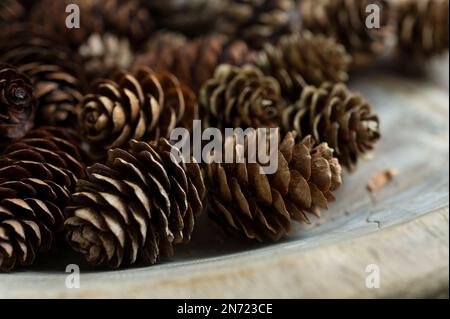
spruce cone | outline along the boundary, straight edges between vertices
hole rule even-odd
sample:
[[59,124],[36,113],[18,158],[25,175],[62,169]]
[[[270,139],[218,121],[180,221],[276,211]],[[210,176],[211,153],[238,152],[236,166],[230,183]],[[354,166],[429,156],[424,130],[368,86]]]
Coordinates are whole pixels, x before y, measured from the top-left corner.
[[43,128],[31,131],[27,136],[9,146],[5,152],[0,158],[0,271],[9,271],[18,266],[28,266],[32,264],[39,253],[48,251],[52,248],[55,237],[63,228],[64,217],[61,210],[70,203],[70,195],[74,188],[77,178],[82,177],[84,171],[79,151],[76,146],[64,138],[65,132],[54,129],[47,130]]
[[36,110],[36,101],[34,89],[30,79],[25,75],[21,73],[11,65],[0,63],[0,148],[14,139],[22,138],[33,126]]
[[127,72],[118,72],[114,74],[112,80],[101,80],[95,83],[80,105],[78,112],[78,125],[82,136],[92,147],[92,151],[100,151],[99,156],[105,156],[108,149],[125,146],[132,138],[148,142],[157,140],[161,137],[168,137],[173,129],[178,126],[190,128],[198,112],[196,98],[193,92],[178,81],[176,77],[166,71],[157,73],[148,68],[140,68],[134,75]]
[[[315,147],[311,136],[296,144],[294,140],[296,133],[288,133],[279,145],[278,156],[278,168],[275,174],[265,175],[260,173],[260,165],[246,160],[245,163],[207,164],[205,178],[209,193],[209,213],[212,218],[232,233],[237,233],[250,239],[265,240],[263,239],[278,240],[288,234],[293,220],[310,222],[306,213],[313,213],[320,217],[320,209],[328,209],[328,202],[335,200],[331,193],[341,185],[341,168],[337,159],[333,157],[333,151],[325,142]],[[234,139],[237,155],[246,157],[247,143],[238,148]]]
[[262,69],[265,74],[275,77],[279,82],[283,92],[283,96],[290,98],[291,101],[296,101],[299,97],[302,90],[306,85],[313,85],[318,86],[327,81],[336,83],[348,80],[348,71],[351,60],[344,47],[336,42],[332,39],[322,35],[314,35],[306,30],[303,33],[283,36],[276,45],[269,44],[265,46],[259,55],[257,65]]
[[401,0],[396,4],[398,17],[396,19],[397,24],[398,44],[398,51],[402,58],[412,58],[420,61],[427,58],[444,53],[449,49],[449,0],[423,0],[419,1],[405,0]]
[[294,8],[294,3],[290,0],[232,0],[230,4],[226,7],[225,13],[221,17],[218,22],[217,30],[233,37],[241,38],[252,47],[259,50],[268,40],[273,40],[282,35],[290,32],[290,15]]
[[182,82],[188,84],[197,93],[203,84],[212,77],[217,66],[223,63],[240,66],[247,63],[253,63],[256,59],[256,53],[248,48],[244,42],[240,41],[228,41],[226,36],[219,34],[213,34],[206,36],[197,38],[191,41],[178,34],[164,32],[158,34],[150,40],[146,52],[137,58],[135,65],[145,65],[157,70],[169,70],[177,76]]
[[84,76],[79,58],[76,54],[59,45],[51,39],[44,36],[39,32],[33,32],[30,26],[20,25],[10,28],[0,35],[0,60],[17,66],[19,70],[29,76],[34,84],[39,106],[36,118],[37,123],[41,125],[50,125],[73,126],[76,121],[75,107],[81,99],[84,80]]
[[81,45],[78,51],[83,60],[84,68],[88,77],[91,79],[109,77],[111,73],[117,70],[129,68],[134,58],[128,39],[124,38],[119,38],[112,34],[107,33],[103,34],[98,34],[96,33],[91,35],[85,43]]
[[285,107],[286,103],[280,94],[280,87],[277,81],[273,78],[264,75],[260,69],[252,65],[246,65],[239,67],[223,64],[218,67],[213,78],[207,81],[201,90],[199,100],[201,113],[201,117],[207,127],[215,127],[222,129],[227,127],[236,128],[238,127],[243,128],[277,127],[279,124],[281,113]]
[[370,106],[362,96],[353,93],[342,83],[337,84],[325,83],[318,88],[314,87],[306,87],[297,102],[287,108],[284,112],[282,122],[283,127],[286,131],[295,130],[302,136],[311,134],[318,142],[326,142],[334,149],[341,164],[352,170],[355,166],[359,158],[371,150],[380,137],[378,117],[373,114]]
[[160,29],[167,29],[177,31],[192,37],[204,34],[206,30],[214,29],[217,19],[224,11],[225,6],[227,5],[229,0],[191,0],[187,1],[169,0],[152,0],[147,2],[156,20],[157,24]]
[[[332,36],[339,42],[343,44],[353,57],[353,63],[358,66],[370,64],[385,48],[387,36],[389,35],[388,28],[388,24],[390,16],[390,11],[387,0],[304,0],[300,2],[300,12],[304,28],[316,33]],[[366,11],[367,6],[373,4],[377,5],[380,9],[380,28],[370,28],[366,27],[366,18],[368,14]]]
[[17,0],[4,0],[0,1],[0,25],[3,24],[16,22],[22,18],[25,14],[25,9],[23,5]]
[[77,191],[73,196],[75,205],[67,210],[71,217],[66,220],[68,243],[77,251],[83,254],[90,264],[116,268],[140,262],[155,264],[161,256],[173,256],[173,245],[189,242],[193,229],[195,217],[203,210],[202,202],[206,192],[201,172],[198,164],[178,164],[173,160],[172,151],[181,156],[180,152],[172,147],[165,139],[161,139],[159,146],[150,145],[144,142],[130,141],[130,151],[115,149],[110,151],[106,165],[97,164],[87,169],[88,180],[79,180]]

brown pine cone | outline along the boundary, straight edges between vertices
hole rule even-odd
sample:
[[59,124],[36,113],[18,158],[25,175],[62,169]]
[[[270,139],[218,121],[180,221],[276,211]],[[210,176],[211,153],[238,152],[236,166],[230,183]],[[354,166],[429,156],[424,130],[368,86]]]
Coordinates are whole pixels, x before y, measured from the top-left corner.
[[397,16],[396,18],[398,43],[397,48],[401,58],[422,60],[441,54],[449,50],[449,0],[402,0],[395,3]]
[[318,142],[326,142],[334,149],[341,164],[351,170],[355,168],[358,159],[374,148],[374,144],[380,139],[379,119],[372,111],[371,107],[363,97],[350,91],[343,83],[334,84],[325,83],[318,88],[310,86],[304,89],[298,101],[283,112],[282,126],[286,131],[295,130],[299,133],[300,137],[311,134]]
[[188,84],[197,93],[203,84],[212,77],[217,66],[223,63],[240,66],[247,63],[253,63],[256,59],[256,53],[248,48],[244,42],[240,41],[234,41],[230,42],[226,36],[219,34],[213,34],[197,38],[190,41],[180,34],[163,32],[156,35],[149,42],[147,50],[136,60],[135,66],[145,65],[157,70],[169,70],[177,76],[182,82]]
[[[387,0],[302,0],[299,6],[303,27],[310,30],[315,33],[320,33],[325,35],[332,36],[339,42],[343,44],[352,55],[354,65],[359,66],[370,64],[380,55],[385,48],[387,38],[390,34],[388,29],[391,12]],[[369,13],[366,13],[366,6],[376,4],[380,9],[380,28],[370,28],[366,27],[366,18]]]
[[17,0],[3,0],[1,1],[0,2],[0,25],[5,23],[12,23],[16,22],[22,18],[23,18],[26,12],[24,6]]
[[42,128],[31,131],[22,139],[10,145],[0,159],[0,271],[9,271],[18,266],[28,266],[32,264],[38,254],[49,251],[54,243],[55,236],[63,230],[64,217],[62,211],[70,202],[70,194],[74,189],[77,178],[83,177],[84,169],[78,147],[62,137],[66,134],[62,128],[56,137],[53,133],[58,130]]
[[302,33],[297,33],[281,37],[276,45],[267,44],[259,55],[257,65],[262,69],[265,74],[275,77],[280,83],[284,96],[288,98],[292,101],[296,101],[299,97],[303,88],[307,85],[313,85],[318,86],[327,81],[335,83],[345,81],[349,78],[347,72],[352,59],[347,53],[344,47],[336,42],[331,38],[321,35],[314,35],[307,30]]
[[13,140],[21,138],[33,127],[37,105],[36,102],[35,92],[30,78],[20,72],[14,67],[10,65],[0,63],[0,148],[2,148]]
[[155,141],[162,137],[168,137],[173,129],[178,126],[190,129],[194,120],[198,115],[198,108],[195,95],[191,90],[179,82],[175,76],[167,72],[155,72],[148,68],[141,68],[133,74],[126,72],[118,72],[112,76],[112,80],[100,80],[95,83],[84,98],[78,109],[78,126],[83,139],[91,145],[93,152],[98,151],[100,157],[105,156],[108,149],[125,146],[131,139],[141,140],[146,142]]
[[[324,143],[314,147],[313,139],[309,136],[299,143],[295,143],[295,133],[291,132],[286,135],[279,145],[278,158],[278,168],[275,174],[265,175],[260,173],[260,165],[256,163],[230,163],[222,164],[214,163],[206,165],[205,181],[209,191],[208,196],[208,202],[210,206],[208,212],[213,219],[230,232],[261,241],[267,239],[276,241],[288,234],[293,220],[309,222],[307,213],[313,213],[320,217],[320,209],[328,209],[328,202],[335,200],[331,193],[341,185],[341,168],[337,159],[333,157],[333,150]],[[246,144],[238,149],[234,140],[235,149],[238,155],[245,157],[247,151]]]
[[181,32],[184,34],[192,37],[204,34],[209,30],[214,29],[218,17],[223,13],[225,8],[228,4],[229,0],[191,0],[187,1],[169,0],[154,0],[150,1],[146,1],[156,21],[159,29],[166,29]]
[[17,66],[19,70],[31,78],[35,87],[35,91],[39,106],[36,121],[39,125],[59,125],[71,128],[76,122],[75,106],[81,101],[84,82],[84,76],[78,55],[57,44],[54,40],[46,37],[39,32],[35,32],[26,25],[17,25],[11,27],[0,35],[0,60]]
[[294,2],[290,0],[231,0],[229,5],[228,5],[218,21],[217,30],[233,37],[242,39],[253,48],[259,49],[267,42],[275,39],[282,35],[290,32],[290,16],[294,8]]
[[199,165],[194,163],[178,164],[173,160],[172,154],[182,157],[181,153],[170,145],[165,139],[161,139],[160,144],[156,146],[134,140],[130,141],[130,150],[116,149],[110,151],[105,165],[97,164],[87,169],[88,180],[79,180],[77,187],[77,193],[73,194],[74,206],[67,209],[69,216],[65,223],[67,228],[67,240],[74,250],[82,253],[90,264],[115,268],[141,262],[148,264],[155,264],[161,256],[173,256],[173,245],[189,242],[194,226],[195,218],[203,209],[203,201],[206,191]]
[[83,65],[87,76],[90,79],[95,79],[109,77],[114,71],[128,69],[131,65],[134,58],[134,54],[127,38],[120,38],[113,34],[108,33],[100,34],[95,33],[91,35],[85,43],[81,45],[78,51],[83,61]]
[[199,99],[201,118],[206,127],[215,127],[222,129],[229,127],[234,128],[238,127],[243,128],[278,127],[282,111],[286,106],[286,102],[281,96],[280,87],[278,83],[274,78],[264,75],[260,69],[252,65],[245,65],[241,67],[237,67],[226,64],[222,64],[217,68],[213,78],[207,81],[201,89]]

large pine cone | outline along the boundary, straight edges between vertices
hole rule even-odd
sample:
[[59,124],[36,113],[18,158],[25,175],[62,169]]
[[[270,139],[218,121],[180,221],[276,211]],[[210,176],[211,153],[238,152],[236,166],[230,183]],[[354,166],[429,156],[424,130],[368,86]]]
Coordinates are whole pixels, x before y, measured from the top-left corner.
[[[303,27],[310,30],[315,33],[319,33],[334,37],[339,42],[343,44],[353,57],[353,62],[356,66],[371,64],[385,48],[387,37],[389,34],[388,30],[391,13],[388,5],[388,1],[384,0],[303,0],[299,4]],[[375,4],[380,8],[380,28],[370,28],[366,27],[366,18],[369,13],[366,13],[367,6]]]
[[167,29],[177,31],[192,37],[202,35],[208,30],[214,29],[218,17],[223,13],[225,8],[228,4],[229,0],[191,0],[187,1],[171,0],[146,0],[147,3],[157,23],[159,29]]
[[282,34],[289,33],[290,29],[290,15],[294,8],[294,2],[290,0],[231,0],[224,13],[218,21],[217,30],[233,37],[240,38],[254,48],[259,49],[268,41],[274,40]]
[[31,131],[27,136],[11,145],[0,158],[0,271],[9,271],[18,266],[28,266],[32,264],[39,253],[49,251],[53,246],[55,237],[63,228],[64,217],[62,211],[70,202],[70,194],[74,189],[77,178],[81,177],[85,174],[78,147],[67,139],[63,130],[41,128]]
[[278,127],[282,112],[286,105],[285,101],[281,96],[280,87],[278,83],[274,78],[264,75],[260,69],[252,65],[246,65],[239,67],[223,64],[218,67],[213,78],[207,81],[201,90],[199,100],[200,105],[201,117],[206,127],[215,127],[222,129],[229,127],[232,128],[243,128]]
[[256,59],[256,53],[248,48],[244,42],[238,40],[230,42],[226,36],[219,34],[213,34],[197,38],[191,41],[179,34],[163,32],[157,34],[150,40],[146,51],[136,60],[135,65],[145,65],[157,70],[169,70],[177,76],[182,82],[187,84],[197,93],[203,84],[212,77],[217,66],[223,63],[239,66],[248,63],[253,63]]
[[284,111],[282,125],[285,131],[296,130],[301,137],[311,134],[318,142],[326,142],[334,149],[341,164],[352,170],[355,166],[359,158],[371,150],[380,137],[379,120],[363,97],[358,94],[353,93],[342,83],[337,84],[325,83],[318,88],[311,86],[304,89],[299,100]]
[[402,58],[421,60],[446,52],[449,48],[449,0],[403,0],[396,2],[396,17],[398,41],[398,51]]
[[134,58],[134,54],[127,38],[120,38],[113,34],[108,33],[100,34],[95,33],[91,35],[85,43],[81,45],[78,51],[83,61],[83,65],[87,76],[90,79],[94,79],[103,78],[111,76],[114,71],[128,69],[131,65]]
[[37,105],[33,86],[31,80],[25,75],[21,73],[14,67],[10,65],[0,63],[0,148],[14,139],[21,138],[33,127]]
[[25,9],[23,5],[17,0],[3,0],[1,1],[0,2],[0,25],[5,23],[12,23],[16,22],[22,18],[25,14]]
[[336,42],[331,38],[321,35],[314,35],[307,30],[300,34],[299,33],[283,36],[276,45],[267,44],[259,55],[257,65],[262,69],[265,74],[275,77],[279,82],[283,92],[283,96],[287,97],[294,101],[298,99],[303,88],[307,85],[313,85],[318,86],[327,81],[336,83],[348,80],[348,71],[351,60],[344,47]]
[[125,146],[132,138],[148,142],[157,140],[161,137],[169,137],[172,130],[178,126],[190,129],[198,114],[198,108],[195,95],[191,90],[179,82],[175,76],[167,72],[155,72],[148,68],[141,68],[134,74],[123,72],[118,72],[113,75],[112,80],[101,80],[96,82],[89,91],[80,105],[78,111],[78,125],[82,136],[92,147],[92,152],[99,151],[99,157],[105,156],[108,149]]
[[[320,216],[320,209],[328,209],[328,202],[335,200],[331,193],[341,185],[341,168],[337,159],[333,157],[333,150],[324,143],[314,147],[312,137],[307,137],[299,143],[295,143],[295,133],[288,133],[279,145],[278,154],[278,168],[275,174],[269,175],[261,174],[259,163],[251,163],[247,160],[242,163],[229,163],[223,164],[213,163],[206,165],[205,179],[209,192],[209,208],[208,212],[212,218],[232,233],[237,233],[250,239],[265,240],[263,239],[277,240],[288,234],[293,220],[310,222],[306,213],[312,213]],[[238,156],[246,157],[247,144],[236,146],[237,142],[233,141]]]
[[106,165],[97,164],[87,169],[88,180],[79,180],[77,191],[73,196],[75,205],[67,210],[70,216],[66,221],[68,243],[77,251],[83,254],[90,264],[116,268],[140,262],[153,265],[162,256],[173,256],[173,245],[189,241],[193,230],[195,218],[203,209],[203,200],[206,192],[201,172],[197,163],[177,164],[172,155],[182,156],[180,152],[172,147],[165,139],[161,139],[160,144],[156,147],[143,142],[131,141],[129,151],[115,149],[110,151]]
[[20,71],[28,75],[33,81],[39,106],[36,118],[37,123],[41,125],[50,125],[73,126],[76,122],[75,106],[81,101],[84,82],[84,76],[78,55],[57,44],[54,40],[44,36],[39,31],[35,32],[26,25],[18,25],[9,28],[0,34],[0,60],[18,67]]

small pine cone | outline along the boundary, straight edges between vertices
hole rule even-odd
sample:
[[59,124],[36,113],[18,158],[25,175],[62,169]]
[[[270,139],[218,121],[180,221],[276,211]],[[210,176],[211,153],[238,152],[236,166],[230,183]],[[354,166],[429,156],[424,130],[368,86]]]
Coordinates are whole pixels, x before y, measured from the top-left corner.
[[402,0],[396,3],[396,11],[397,15],[396,20],[397,25],[398,49],[400,56],[408,59],[412,58],[420,61],[445,52],[449,49],[449,0]]
[[351,170],[355,168],[358,159],[371,150],[380,137],[379,120],[363,97],[358,94],[353,93],[342,83],[335,84],[325,83],[318,88],[310,86],[304,89],[298,101],[284,110],[282,121],[282,126],[286,131],[295,130],[299,133],[300,137],[311,134],[318,142],[326,142],[334,149],[341,164]]
[[116,149],[110,151],[105,165],[97,164],[87,169],[87,180],[79,180],[77,187],[77,193],[73,194],[74,206],[67,209],[69,216],[65,223],[67,228],[67,240],[74,250],[82,253],[89,263],[98,266],[105,266],[116,268],[140,262],[151,264],[156,263],[161,256],[173,256],[173,245],[189,242],[194,226],[195,218],[203,209],[203,201],[206,191],[200,167],[196,163],[178,164],[172,156],[182,157],[180,152],[169,144],[167,140],[161,139],[160,144],[156,146],[134,140],[130,141],[130,150]]
[[223,63],[239,66],[248,63],[253,63],[256,59],[256,53],[248,48],[244,42],[240,41],[234,41],[230,42],[226,36],[219,34],[213,34],[197,38],[191,41],[176,33],[163,33],[157,35],[149,41],[148,48],[145,53],[138,58],[135,64],[136,66],[145,65],[157,70],[169,70],[179,78],[182,82],[188,84],[197,93],[203,84],[212,77],[217,66]]
[[21,138],[33,127],[37,105],[33,86],[30,78],[20,72],[14,67],[10,65],[0,63],[0,147],[4,146],[16,139]]
[[296,101],[299,97],[303,88],[307,85],[313,85],[318,86],[327,81],[335,83],[345,81],[349,78],[347,72],[352,59],[347,53],[344,47],[336,42],[331,38],[321,35],[315,35],[305,30],[302,34],[298,33],[281,37],[277,45],[267,44],[259,55],[257,65],[262,69],[265,74],[275,77],[279,82],[283,91],[283,95],[292,101]]
[[[105,1],[93,0],[40,0],[34,5],[30,14],[30,20],[33,25],[38,26],[43,29],[46,35],[57,39],[59,43],[68,45],[75,49],[80,45],[85,42],[92,33],[101,33],[104,29],[104,22],[101,15],[96,9],[96,4],[98,1],[104,4]],[[66,10],[67,6],[72,4],[77,5],[80,10],[80,27],[69,29],[66,24],[67,15]],[[111,2],[109,0],[105,2]]]
[[112,34],[107,33],[103,34],[98,34],[96,33],[91,35],[85,43],[81,45],[78,51],[83,61],[84,68],[89,79],[109,77],[111,73],[117,70],[128,69],[131,65],[134,58],[134,54],[131,48],[129,41],[125,38],[119,38]]
[[24,138],[10,145],[0,159],[0,272],[9,271],[18,266],[28,266],[32,264],[39,253],[48,252],[54,244],[55,236],[63,230],[64,217],[62,211],[70,202],[70,194],[74,189],[77,178],[83,177],[84,170],[78,147],[62,137],[66,135],[63,129],[56,135],[57,129],[40,128],[29,132]]
[[12,64],[32,79],[39,107],[36,117],[37,125],[57,125],[71,127],[76,123],[75,107],[81,99],[84,82],[84,74],[81,65],[81,61],[77,54],[59,45],[52,39],[45,37],[42,33],[31,31],[30,26],[22,25],[16,25],[0,35],[0,60]]
[[282,35],[290,32],[290,17],[294,7],[293,1],[289,0],[231,0],[231,2],[226,8],[224,13],[218,21],[217,26],[217,30],[233,37],[240,38],[250,45],[252,48],[259,49],[269,40],[273,40]]
[[[213,163],[206,165],[205,181],[209,191],[208,196],[208,201],[210,208],[208,212],[212,218],[230,232],[261,241],[267,239],[276,241],[288,234],[293,220],[308,222],[307,212],[320,216],[320,209],[328,209],[328,202],[335,200],[332,192],[341,185],[341,168],[337,159],[333,157],[333,150],[324,143],[314,147],[313,139],[309,136],[295,144],[295,132],[289,132],[280,143],[278,149],[278,169],[273,175],[265,175],[260,172],[261,166],[257,163],[251,163],[247,160],[241,163],[227,163],[223,164]],[[245,158],[248,144],[238,145],[234,138],[235,154]]]
[[24,6],[17,0],[1,0],[0,3],[0,24],[13,23],[19,21],[24,16],[26,11],[25,10]]
[[92,152],[99,151],[101,157],[106,155],[107,149],[125,146],[131,139],[141,140],[147,142],[156,141],[161,137],[168,137],[175,127],[180,126],[190,129],[194,119],[197,119],[198,109],[195,94],[188,88],[179,82],[175,76],[167,72],[155,72],[148,68],[141,68],[133,74],[126,72],[118,72],[113,75],[112,80],[100,80],[95,83],[80,105],[78,111],[78,126],[83,139],[92,146]]
[[191,37],[199,36],[205,33],[206,30],[214,29],[217,20],[224,10],[229,0],[191,0],[187,1],[169,0],[155,0],[151,1],[147,1],[148,5],[156,20],[159,29],[167,29],[180,32]]
[[[339,42],[343,44],[352,55],[354,65],[361,66],[371,64],[385,48],[386,42],[389,35],[389,22],[391,14],[387,0],[302,0],[299,6],[302,19],[303,27],[315,33],[320,33],[325,35],[332,36]],[[370,5],[377,5],[380,9],[380,28],[370,28],[366,26],[366,20],[367,16],[366,9]]]
[[264,75],[260,69],[252,65],[245,65],[241,67],[237,67],[226,64],[222,64],[217,68],[213,78],[207,81],[200,91],[199,101],[201,114],[201,118],[207,127],[215,127],[222,129],[229,127],[234,128],[238,127],[243,128],[278,127],[282,112],[286,105],[285,100],[281,97],[279,84],[274,78]]

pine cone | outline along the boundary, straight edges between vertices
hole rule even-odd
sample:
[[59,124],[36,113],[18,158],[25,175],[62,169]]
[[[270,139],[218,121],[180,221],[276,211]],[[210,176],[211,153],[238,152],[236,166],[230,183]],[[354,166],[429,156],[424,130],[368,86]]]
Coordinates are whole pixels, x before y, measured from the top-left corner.
[[[300,2],[300,12],[304,28],[316,33],[332,36],[339,42],[343,44],[352,55],[354,65],[358,66],[371,64],[385,48],[387,36],[390,34],[388,29],[390,16],[390,9],[386,0],[304,0]],[[380,9],[380,28],[370,28],[366,27],[366,18],[368,14],[366,11],[367,5],[377,5]]]
[[415,0],[402,0],[396,3],[396,11],[398,16],[396,17],[398,40],[398,50],[401,58],[412,59],[420,61],[445,52],[449,49],[449,0],[423,0],[419,1]]
[[18,25],[10,28],[0,35],[0,60],[17,66],[19,70],[29,76],[34,84],[39,106],[36,118],[37,123],[41,125],[59,125],[67,127],[73,126],[76,121],[75,107],[81,99],[84,82],[84,76],[79,57],[74,53],[59,45],[52,39],[46,37],[39,32],[33,32],[30,26]]
[[16,22],[22,18],[25,14],[25,9],[23,5],[17,0],[2,0],[0,3],[0,25],[3,24]]
[[161,137],[168,137],[175,127],[180,126],[190,129],[195,118],[197,118],[198,109],[195,95],[191,90],[179,82],[176,77],[166,71],[157,73],[147,68],[141,68],[134,75],[127,72],[118,72],[114,74],[112,80],[101,80],[95,83],[80,105],[78,112],[78,125],[82,136],[92,147],[92,151],[101,151],[100,157],[106,155],[106,151],[112,148],[122,147],[132,139],[142,140],[148,142],[157,140]]
[[64,217],[62,211],[70,202],[70,194],[74,189],[77,178],[82,177],[84,171],[79,151],[76,145],[63,138],[66,133],[62,130],[40,128],[32,131],[22,139],[9,146],[0,158],[0,271],[9,271],[18,266],[30,266],[34,261],[36,256],[40,253],[49,251],[53,246],[55,237],[63,228]]
[[197,38],[191,41],[176,33],[163,33],[157,35],[149,41],[148,48],[144,54],[136,59],[135,66],[145,65],[157,70],[169,70],[173,73],[184,83],[188,84],[197,93],[203,84],[212,77],[217,66],[223,63],[240,66],[247,63],[253,63],[256,59],[256,53],[248,48],[244,42],[240,41],[229,41],[226,36],[219,34],[213,34],[206,36]]
[[176,164],[171,154],[182,156],[180,152],[172,147],[165,139],[161,139],[159,147],[132,140],[130,144],[130,150],[116,149],[110,151],[106,165],[97,164],[87,169],[88,180],[79,180],[77,191],[73,196],[75,205],[67,210],[71,217],[66,220],[68,242],[75,251],[81,252],[90,264],[101,266],[108,266],[114,268],[133,264],[141,261],[147,264],[155,264],[161,256],[173,256],[173,245],[189,242],[193,229],[195,217],[203,210],[202,202],[206,192],[201,172],[198,164]]
[[36,101],[34,89],[30,79],[25,75],[21,73],[11,65],[0,63],[0,147],[2,148],[13,140],[21,138],[33,127],[36,110]]
[[[105,1],[91,0],[41,0],[34,5],[30,15],[30,20],[32,24],[41,28],[46,35],[57,39],[59,43],[69,45],[75,49],[85,42],[92,33],[101,33],[105,29],[103,19],[96,6],[97,2],[105,4]],[[69,4],[74,4],[78,6],[80,10],[80,28],[75,28],[69,29],[66,25],[66,20],[69,13],[66,13],[66,9]],[[107,4],[112,0],[108,0]]]
[[315,35],[305,30],[303,33],[283,36],[276,45],[267,44],[259,55],[257,65],[262,69],[265,74],[275,77],[279,82],[283,92],[283,96],[287,97],[292,101],[296,101],[299,97],[302,90],[306,85],[313,85],[318,86],[327,81],[336,83],[348,80],[348,71],[351,60],[344,47],[336,42],[332,39],[322,35]]
[[191,37],[198,36],[204,34],[206,30],[214,29],[217,19],[223,12],[229,0],[191,0],[187,1],[169,0],[153,0],[147,2],[151,12],[154,14],[157,24],[160,29],[167,29],[180,32]]
[[282,111],[285,107],[286,103],[280,95],[280,87],[277,81],[273,78],[264,75],[260,69],[252,65],[246,65],[242,67],[236,67],[224,64],[218,67],[213,78],[207,81],[200,91],[199,101],[201,113],[201,117],[207,127],[215,127],[222,129],[227,127],[236,128],[238,127],[243,128],[278,127]]
[[276,39],[283,34],[290,33],[290,15],[294,8],[294,3],[290,0],[232,0],[230,4],[226,7],[225,13],[221,17],[218,22],[217,30],[233,37],[240,38],[250,45],[252,48],[259,49],[268,41]]
[[351,92],[343,83],[334,84],[325,83],[318,88],[310,86],[304,89],[299,100],[284,111],[282,125],[286,131],[296,130],[301,137],[311,134],[318,142],[326,142],[334,149],[341,164],[351,170],[354,169],[359,158],[371,150],[380,137],[378,117],[372,113],[372,109],[362,96]]
[[78,51],[83,60],[84,68],[89,78],[94,79],[108,77],[116,70],[127,69],[130,67],[134,57],[129,41],[125,38],[119,38],[112,34],[106,33],[101,35],[96,33],[91,35],[85,43],[81,45]]
[[[328,209],[328,202],[335,200],[331,193],[341,185],[341,168],[337,159],[333,157],[333,150],[324,143],[314,147],[312,138],[308,136],[302,141],[296,144],[294,140],[296,133],[288,133],[279,145],[278,160],[278,168],[275,174],[265,175],[260,173],[260,165],[256,163],[251,163],[247,160],[243,163],[210,164],[206,165],[205,181],[209,191],[209,197],[208,201],[210,208],[208,212],[212,218],[232,233],[240,234],[250,239],[256,239],[260,241],[265,239],[278,240],[287,234],[291,228],[292,220],[310,222],[306,213],[313,213],[320,217],[320,209]],[[236,156],[246,156],[247,144],[237,146],[234,139]]]

